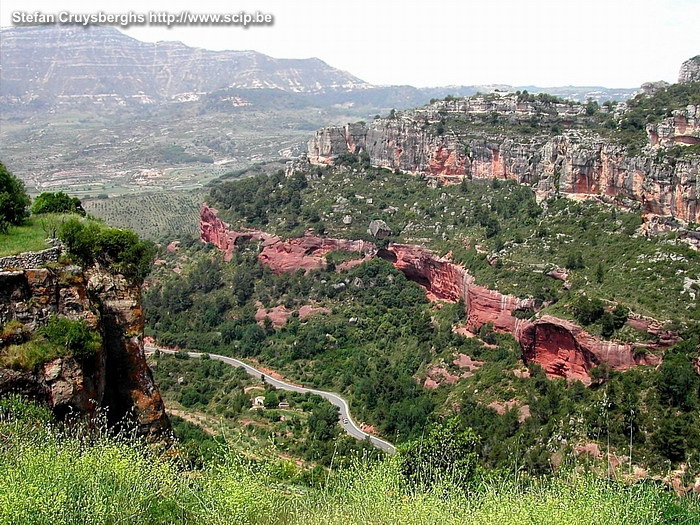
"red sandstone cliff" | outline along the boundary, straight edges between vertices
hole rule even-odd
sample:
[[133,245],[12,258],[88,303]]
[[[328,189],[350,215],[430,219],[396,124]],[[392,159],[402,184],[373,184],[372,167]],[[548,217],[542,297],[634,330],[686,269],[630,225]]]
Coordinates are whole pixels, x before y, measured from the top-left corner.
[[308,234],[303,237],[283,240],[277,237],[258,230],[244,230],[240,232],[231,230],[228,224],[221,220],[216,214],[216,210],[204,204],[201,208],[200,215],[200,240],[213,244],[223,252],[225,261],[230,260],[237,244],[248,241],[262,241],[262,250],[258,257],[262,263],[269,267],[276,273],[293,272],[301,269],[306,271],[314,269],[319,269],[325,266],[325,255],[333,251],[339,250],[362,253],[371,252],[376,248],[372,243],[339,239],[323,238]]
[[293,272],[301,269],[306,271],[323,268],[325,264],[325,255],[331,252],[339,250],[351,252],[359,252],[363,254],[368,251],[373,251],[375,247],[372,243],[339,239],[323,238],[308,234],[300,238],[281,240],[277,237],[270,237],[263,242],[263,247],[259,257],[260,261],[277,273]]
[[[524,359],[541,365],[549,377],[558,377],[570,380],[580,380],[587,384],[591,382],[590,369],[604,363],[615,370],[624,370],[637,365],[655,365],[660,362],[657,357],[638,351],[644,347],[605,341],[593,336],[574,323],[550,316],[544,316],[533,322],[515,317],[514,310],[535,307],[534,300],[505,295],[475,283],[474,278],[464,267],[438,256],[423,246],[391,243],[388,248],[376,251],[377,255],[389,261],[409,278],[423,286],[430,300],[463,301],[467,312],[467,329],[476,331],[490,322],[496,331],[513,335],[522,347]],[[357,251],[370,254],[376,249],[371,243],[325,238],[309,235],[300,238],[283,240],[267,235],[259,258],[261,262],[278,273],[321,268],[325,263],[323,255],[335,250]],[[239,238],[237,232],[220,231],[215,238]],[[211,209],[207,208],[203,219],[212,222]],[[264,238],[262,232],[257,232],[257,238]],[[203,233],[202,241],[209,242]],[[226,253],[228,244],[222,250]],[[210,231],[202,227],[203,232]]]
[[654,355],[635,352],[640,346],[629,344],[623,344],[601,340],[593,336],[574,323],[547,315],[532,323],[526,323],[520,326],[517,333],[517,338],[523,350],[524,359],[539,364],[545,371],[549,377],[561,377],[569,379],[577,379],[587,384],[591,382],[589,374],[591,368],[604,364],[615,370],[623,371],[637,365],[654,366],[660,364],[660,358]]
[[229,261],[236,246],[242,242],[253,240],[268,240],[271,236],[258,230],[245,230],[241,232],[236,232],[229,229],[229,224],[221,220],[217,215],[217,211],[203,204],[200,210],[200,238],[204,241],[213,244],[224,253],[224,260]]

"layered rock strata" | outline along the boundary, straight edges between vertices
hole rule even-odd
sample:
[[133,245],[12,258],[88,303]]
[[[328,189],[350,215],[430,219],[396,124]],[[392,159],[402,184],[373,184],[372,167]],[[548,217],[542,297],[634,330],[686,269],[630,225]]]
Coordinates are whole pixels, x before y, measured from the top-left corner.
[[[60,418],[70,413],[92,417],[99,407],[106,407],[109,423],[125,421],[125,417],[136,424],[137,433],[153,440],[166,439],[170,426],[161,397],[146,363],[142,343],[144,321],[139,288],[126,282],[125,278],[93,270],[87,273],[75,267],[57,269],[24,269],[0,272],[0,326],[12,320],[20,322],[26,331],[31,332],[42,326],[53,316],[65,317],[73,320],[82,319],[103,337],[101,348],[91,356],[79,357],[64,357],[52,360],[32,371],[0,369],[0,393],[15,392],[26,394],[48,403]],[[13,341],[0,341],[0,349]]]
[[[409,113],[398,119],[376,119],[368,126],[357,124],[320,129],[308,144],[309,160],[314,164],[331,164],[341,154],[366,152],[375,166],[438,177],[444,181],[455,181],[465,177],[473,179],[507,179],[530,185],[542,196],[558,193],[636,203],[648,214],[671,216],[686,222],[700,222],[699,168],[698,158],[682,158],[671,161],[651,155],[630,156],[625,147],[611,143],[594,134],[573,129],[554,137],[511,137],[474,133],[461,136],[455,133],[438,135],[427,125],[433,117]],[[658,124],[649,126],[648,133],[652,147],[700,144],[700,126],[698,120],[698,108],[691,106]]]

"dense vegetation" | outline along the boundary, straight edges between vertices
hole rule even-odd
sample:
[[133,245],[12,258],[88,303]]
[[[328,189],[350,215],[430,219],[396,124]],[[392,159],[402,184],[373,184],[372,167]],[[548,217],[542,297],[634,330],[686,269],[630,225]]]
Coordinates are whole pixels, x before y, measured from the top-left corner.
[[[169,261],[154,274],[156,281],[145,294],[148,331],[163,343],[189,349],[258,359],[268,366],[302,383],[344,393],[351,401],[353,413],[398,444],[422,435],[429,422],[452,413],[463,432],[474,431],[479,464],[492,468],[515,467],[534,474],[551,473],[554,457],[573,458],[576,448],[592,442],[627,457],[632,443],[632,462],[662,473],[687,460],[686,482],[693,478],[700,455],[700,439],[694,423],[700,416],[699,397],[700,381],[691,364],[697,354],[698,335],[688,331],[685,342],[670,350],[660,370],[641,368],[618,374],[604,367],[594,369],[595,384],[588,389],[579,383],[547,380],[538,366],[523,367],[520,348],[514,340],[483,328],[479,339],[458,335],[451,329],[464,318],[463,306],[456,304],[436,308],[427,302],[423,290],[382,259],[371,260],[340,274],[332,269],[276,276],[258,263],[256,245],[241,245],[230,263],[222,263],[220,255],[209,247],[195,244],[164,256]],[[462,372],[452,361],[461,353],[485,363],[473,375],[430,391],[421,386],[430,367],[440,366],[458,377]],[[292,314],[282,328],[273,329],[271,323],[255,323],[256,310],[281,304]],[[293,313],[304,304],[324,305],[330,312],[301,319]],[[610,314],[614,328],[628,312],[614,310]],[[168,278],[175,264],[183,269],[178,279]],[[521,417],[520,407],[527,407],[529,417]],[[500,415],[495,408],[506,407]]]
[[4,164],[0,161],[0,234],[6,233],[9,225],[20,225],[28,215],[27,209],[30,203],[30,200],[24,188],[23,184],[18,178],[8,171]]
[[52,422],[47,410],[12,397],[0,400],[0,521],[9,524],[147,523],[153,525],[175,523],[212,524],[260,523],[269,524],[335,524],[358,523],[414,524],[437,523],[443,524],[538,523],[590,525],[600,523],[632,525],[695,522],[700,514],[696,498],[681,499],[651,483],[624,484],[586,474],[564,473],[550,479],[531,481],[505,474],[474,478],[467,488],[455,483],[446,470],[442,476],[424,475],[438,483],[420,486],[407,482],[402,471],[402,456],[375,463],[357,460],[353,466],[340,470],[334,469],[319,490],[290,485],[281,472],[267,463],[254,463],[228,451],[194,473],[169,455],[161,455],[124,435],[112,437],[98,428],[64,429]]
[[63,192],[43,192],[35,198],[31,208],[32,214],[61,213],[67,213],[85,216],[86,213],[82,206],[80,199],[70,196]]
[[[342,392],[351,399],[353,412],[397,444],[423,434],[427,425],[440,416],[454,413],[461,430],[475,432],[479,464],[496,469],[510,465],[538,475],[551,471],[555,458],[572,458],[576,448],[595,442],[622,456],[632,454],[632,461],[660,473],[687,460],[686,481],[692,478],[700,450],[700,440],[693,421],[698,419],[698,379],[691,362],[697,357],[698,286],[692,281],[700,278],[698,255],[672,237],[648,239],[636,234],[642,218],[637,213],[595,203],[578,203],[556,198],[538,205],[530,189],[510,182],[475,183],[467,180],[458,185],[432,189],[420,179],[369,167],[366,158],[347,156],[338,168],[320,168],[288,178],[279,172],[222,184],[212,188],[211,200],[234,226],[255,227],[284,236],[300,236],[308,227],[331,236],[376,241],[366,230],[370,219],[384,219],[393,232],[388,241],[426,244],[440,254],[450,251],[482,283],[497,290],[534,298],[537,309],[577,321],[593,334],[621,341],[650,341],[650,336],[625,324],[628,316],[640,313],[670,320],[666,327],[682,331],[686,342],[669,351],[660,370],[639,369],[617,374],[603,366],[593,370],[593,387],[548,380],[536,366],[523,367],[520,350],[514,339],[493,333],[487,325],[473,340],[453,333],[453,327],[464,318],[463,305],[432,308],[421,289],[387,263],[376,259],[339,274],[334,268],[353,254],[329,253],[325,270],[277,276],[259,264],[255,244],[238,247],[230,264],[208,247],[184,244],[179,254],[167,253],[145,300],[149,331],[165,344],[256,359],[300,382]],[[430,391],[421,386],[432,368],[440,367],[459,378],[462,372],[452,361],[462,353],[485,363],[471,376]],[[273,329],[271,322],[255,323],[255,311],[282,305],[292,315],[281,329]],[[300,320],[295,312],[304,304],[324,306],[331,312]],[[555,268],[567,269],[566,283],[547,274]],[[534,309],[515,312],[521,318],[533,317]],[[665,390],[683,378],[673,397]],[[693,399],[679,403],[681,389]],[[685,285],[678,275],[689,277],[692,286]],[[174,280],[172,267],[182,273]]]
[[640,94],[627,101],[627,109],[622,115],[616,129],[615,137],[623,143],[628,145],[637,150],[646,143],[647,138],[646,131],[646,125],[650,123],[656,123],[663,119],[672,115],[674,110],[684,109],[689,105],[700,106],[700,82],[691,82],[693,83],[674,84],[658,90],[651,95]]
[[[463,263],[481,284],[522,297],[531,296],[541,304],[558,303],[552,307],[557,315],[573,318],[576,303],[583,292],[590,297],[621,304],[629,310],[664,320],[675,319],[681,322],[700,318],[700,286],[693,281],[700,279],[699,253],[674,240],[672,233],[666,238],[647,239],[637,234],[642,221],[640,214],[596,203],[577,203],[563,198],[550,200],[538,206],[532,189],[512,182],[477,183],[465,180],[462,184],[436,188],[428,187],[422,179],[367,167],[360,158],[346,159],[346,165],[338,169],[312,168],[308,181],[300,173],[288,179],[280,172],[222,184],[213,188],[210,199],[234,226],[256,227],[286,237],[300,236],[308,228],[335,237],[374,240],[367,232],[368,223],[375,218],[383,219],[393,232],[390,241],[425,244],[442,254],[450,252],[455,260]],[[547,275],[554,268],[569,269],[568,285]],[[644,336],[626,328],[615,337],[635,339]],[[692,295],[684,286],[683,277],[688,277],[696,292]],[[600,335],[603,327],[598,323],[590,329]],[[352,224],[343,223],[344,216],[352,217]]]
[[154,254],[154,249],[152,243],[142,240],[132,231],[107,227],[103,223],[93,220],[81,220],[74,218],[61,224],[58,234],[61,241],[65,243],[69,253],[74,257],[84,266],[98,264],[112,272],[121,274],[137,282],[141,282],[150,271]]

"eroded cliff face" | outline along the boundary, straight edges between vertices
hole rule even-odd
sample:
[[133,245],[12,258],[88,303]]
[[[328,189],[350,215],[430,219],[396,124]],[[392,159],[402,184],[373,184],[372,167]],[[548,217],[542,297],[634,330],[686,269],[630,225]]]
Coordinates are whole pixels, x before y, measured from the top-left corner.
[[[59,272],[43,268],[0,272],[0,326],[14,319],[22,323],[28,331],[33,331],[47,322],[50,316],[59,314],[73,320],[84,319],[93,330],[99,330],[99,317],[93,310],[88,296],[85,278],[81,271],[68,269]],[[106,349],[102,348],[92,356],[84,358],[59,358],[48,362],[32,373],[8,369],[0,369],[0,392],[14,391],[46,401],[60,417],[71,412],[90,413],[102,403],[106,384],[104,370],[106,359]],[[10,340],[2,343],[8,344],[23,342]]]
[[[653,366],[661,362],[659,358],[646,352],[648,346],[616,343],[599,339],[572,322],[545,315],[533,321],[517,318],[514,312],[525,309],[536,309],[533,299],[521,299],[512,295],[506,295],[475,283],[475,279],[464,267],[434,253],[422,246],[395,243],[378,250],[372,243],[318,237],[310,234],[300,238],[284,240],[258,232],[255,238],[265,238],[258,259],[277,273],[323,268],[325,264],[324,256],[333,250],[360,251],[364,257],[378,256],[390,262],[410,279],[424,287],[429,299],[453,302],[463,301],[467,315],[467,329],[473,332],[490,323],[496,331],[513,335],[522,347],[524,360],[542,365],[548,377],[583,381],[586,385],[591,383],[590,370],[604,363],[614,370],[625,370],[633,366]],[[237,232],[218,232],[213,239],[237,237]],[[655,348],[671,345],[675,340],[659,338]],[[211,209],[207,208],[202,220],[211,223]],[[219,248],[226,254],[227,244]],[[202,241],[211,242],[203,233]],[[202,232],[208,232],[208,228],[202,228]]]
[[360,240],[356,241],[340,239],[323,238],[310,234],[308,234],[300,238],[282,240],[275,236],[264,241],[262,250],[259,255],[259,260],[265,265],[271,268],[273,272],[278,273],[294,272],[300,270],[308,271],[325,267],[325,254],[335,251],[359,252],[363,254],[374,249],[374,244]]
[[217,216],[216,211],[205,204],[201,206],[200,229],[200,240],[213,244],[223,252],[225,261],[230,261],[234,250],[241,243],[249,241],[262,241],[262,250],[258,257],[262,263],[269,267],[276,273],[294,272],[300,270],[308,271],[325,267],[325,255],[338,250],[363,253],[372,252],[375,248],[371,242],[324,238],[309,234],[302,237],[282,240],[277,236],[271,235],[259,230],[251,230],[235,231]]
[[655,124],[648,124],[646,128],[651,148],[668,148],[677,145],[695,145],[700,144],[700,108],[694,105],[690,105],[682,110],[673,111],[673,115],[664,119],[660,122]]
[[696,82],[700,81],[700,54],[694,57],[689,59],[682,64],[679,73],[678,83],[682,83]]
[[591,381],[589,373],[592,368],[604,364],[615,370],[623,371],[635,366],[656,366],[662,361],[657,355],[640,352],[645,346],[629,344],[621,344],[596,338],[574,323],[548,315],[544,315],[533,323],[526,322],[519,326],[516,334],[523,351],[524,360],[538,363],[550,377],[560,377],[579,380],[589,385]]
[[125,419],[131,419],[137,426],[138,433],[154,440],[164,436],[170,428],[170,423],[165,412],[165,407],[145,357],[143,340],[144,318],[142,307],[140,287],[129,282],[121,275],[112,275],[100,272],[90,272],[88,283],[88,291],[100,314],[101,320],[100,324],[106,356],[105,376],[106,384],[104,404],[109,407],[108,418],[112,424],[117,424]]
[[143,352],[143,317],[139,287],[128,284],[123,277],[111,275],[94,269],[86,273],[76,267],[54,269],[28,269],[0,272],[0,325],[16,319],[30,332],[42,326],[54,315],[73,319],[84,319],[90,327],[102,335],[103,345],[94,355],[79,358],[69,357],[55,359],[32,371],[0,369],[0,392],[19,392],[47,402],[60,418],[69,413],[93,416],[97,407],[108,407],[107,415],[110,422],[115,423],[127,415],[136,422],[138,432],[154,440],[163,438],[170,427],[159,392],[154,383]]
[[[358,124],[320,129],[308,143],[309,159],[313,164],[332,164],[337,155],[366,152],[375,166],[434,176],[448,182],[466,177],[474,179],[508,179],[531,185],[543,196],[558,193],[613,200],[626,200],[638,203],[646,213],[672,216],[687,222],[700,220],[700,201],[698,186],[700,163],[697,159],[682,159],[672,162],[656,155],[653,148],[700,143],[697,107],[691,106],[648,129],[651,153],[635,156],[629,155],[624,147],[609,142],[594,133],[576,129],[571,129],[556,137],[522,135],[515,138],[471,129],[440,134],[435,131],[435,125],[446,117],[480,118],[493,111],[518,123],[535,114],[532,108],[509,99],[488,102],[476,100],[440,102],[417,110],[405,112],[399,117],[391,119],[376,119],[368,127]],[[571,118],[566,109],[556,107],[558,118]]]
[[228,261],[232,258],[232,254],[237,244],[251,240],[266,240],[272,236],[257,230],[247,230],[240,232],[232,231],[227,223],[221,220],[217,215],[217,211],[203,204],[200,210],[200,237],[203,241],[211,243],[224,252],[224,260]]
[[586,385],[591,383],[590,370],[604,363],[614,370],[624,370],[637,365],[654,366],[660,363],[659,358],[644,351],[648,348],[642,345],[622,344],[602,340],[593,336],[573,322],[546,315],[532,321],[515,317],[514,311],[535,308],[535,302],[531,299],[521,299],[511,295],[505,295],[474,283],[474,278],[464,267],[437,256],[422,246],[393,244],[385,250],[380,250],[378,255],[390,261],[408,277],[424,286],[430,298],[455,302],[460,300],[464,302],[467,314],[466,328],[473,332],[490,323],[496,331],[513,335],[523,350],[523,360],[541,365],[548,377],[583,381]]

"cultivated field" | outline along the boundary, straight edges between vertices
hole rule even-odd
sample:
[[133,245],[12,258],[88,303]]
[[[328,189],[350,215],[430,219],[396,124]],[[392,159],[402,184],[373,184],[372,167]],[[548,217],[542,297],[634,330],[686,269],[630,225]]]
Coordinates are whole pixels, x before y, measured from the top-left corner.
[[107,199],[93,199],[82,201],[87,212],[103,219],[111,226],[131,229],[147,239],[164,241],[198,235],[199,207],[202,201],[202,195],[196,191],[152,191],[142,193],[120,196]]

